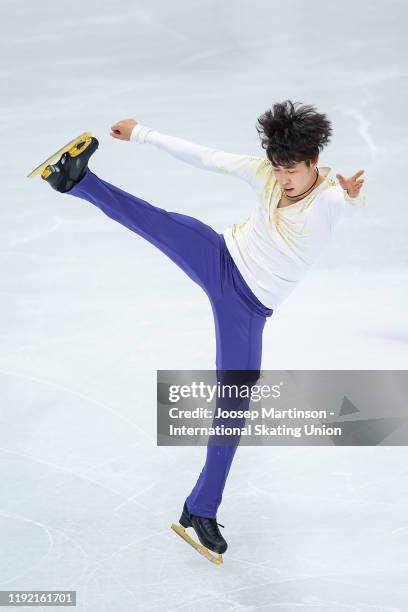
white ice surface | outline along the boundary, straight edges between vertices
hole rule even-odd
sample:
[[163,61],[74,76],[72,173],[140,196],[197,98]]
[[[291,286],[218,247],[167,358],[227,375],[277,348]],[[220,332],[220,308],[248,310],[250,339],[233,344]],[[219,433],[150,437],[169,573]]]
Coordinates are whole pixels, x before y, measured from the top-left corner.
[[229,544],[223,568],[211,565],[169,531],[202,467],[205,448],[157,448],[155,442],[155,370],[214,368],[213,315],[204,293],[158,251],[87,203],[54,193],[39,177],[29,182],[24,176],[45,157],[82,131],[92,130],[101,144],[90,165],[99,176],[162,207],[198,217],[220,231],[233,222],[244,221],[255,202],[253,193],[240,181],[191,168],[155,150],[111,139],[108,127],[126,116],[163,131],[234,152],[262,154],[254,126],[257,116],[276,101],[288,98],[314,104],[333,119],[334,138],[319,160],[346,175],[366,169],[367,212],[339,226],[334,243],[308,277],[271,318],[264,333],[264,369],[406,369],[408,336],[406,158],[407,130],[406,4],[401,1],[286,2],[237,0],[189,2],[185,0],[33,2],[1,0],[1,235],[0,589],[77,589],[79,612],[169,611],[276,612],[407,612],[408,517],[407,452],[405,447],[351,448],[239,448],[233,465],[218,516]]

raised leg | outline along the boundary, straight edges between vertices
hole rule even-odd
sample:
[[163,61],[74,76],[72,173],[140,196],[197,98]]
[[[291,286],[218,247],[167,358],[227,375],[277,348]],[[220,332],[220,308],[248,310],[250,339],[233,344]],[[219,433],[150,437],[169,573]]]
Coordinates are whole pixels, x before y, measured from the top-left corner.
[[74,196],[85,200],[95,205],[108,216],[142,237],[158,248],[172,260],[214,300],[220,292],[220,262],[221,236],[209,226],[190,216],[168,211],[153,205],[99,178],[88,169],[83,179],[65,194]]

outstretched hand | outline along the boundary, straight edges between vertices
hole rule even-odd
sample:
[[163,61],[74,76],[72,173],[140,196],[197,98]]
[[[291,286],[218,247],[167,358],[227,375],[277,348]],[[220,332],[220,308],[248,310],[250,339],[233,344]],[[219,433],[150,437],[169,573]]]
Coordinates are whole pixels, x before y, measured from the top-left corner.
[[338,179],[341,186],[344,190],[346,190],[348,195],[353,198],[358,196],[361,188],[364,183],[364,178],[358,179],[364,172],[364,170],[360,170],[354,175],[350,178],[347,179],[340,174],[336,174],[337,179]]
[[110,135],[116,139],[125,140],[130,140],[131,133],[134,127],[138,122],[132,118],[128,119],[122,120],[111,126],[111,131]]

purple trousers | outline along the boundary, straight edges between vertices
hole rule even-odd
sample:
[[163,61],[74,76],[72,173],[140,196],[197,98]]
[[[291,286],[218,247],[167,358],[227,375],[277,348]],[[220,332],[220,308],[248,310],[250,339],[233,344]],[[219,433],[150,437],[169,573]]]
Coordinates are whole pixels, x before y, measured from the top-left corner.
[[[262,349],[262,335],[266,320],[274,312],[259,301],[247,285],[229,253],[223,236],[204,223],[192,217],[159,208],[100,179],[88,169],[83,179],[67,193],[92,203],[108,216],[142,237],[158,248],[172,260],[196,283],[204,290],[210,301],[214,317],[216,340],[216,370],[260,372]],[[187,498],[187,507],[191,513],[215,519],[237,445],[219,446],[209,444],[207,448],[206,461],[195,486]],[[245,400],[241,400],[238,409],[246,409]]]

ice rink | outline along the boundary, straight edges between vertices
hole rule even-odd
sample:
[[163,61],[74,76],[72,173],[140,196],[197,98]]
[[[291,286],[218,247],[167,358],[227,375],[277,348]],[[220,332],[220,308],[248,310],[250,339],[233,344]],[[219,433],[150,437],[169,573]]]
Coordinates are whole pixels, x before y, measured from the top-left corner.
[[367,210],[337,226],[336,238],[307,277],[268,321],[264,335],[263,369],[406,369],[408,364],[407,218],[406,185],[407,7],[403,0],[322,2],[228,0],[224,2],[76,0],[66,3],[1,0],[1,166],[0,533],[0,590],[76,590],[78,612],[172,611],[273,612],[407,612],[408,478],[407,447],[245,447],[237,450],[218,515],[229,546],[221,568],[207,562],[170,530],[203,465],[205,449],[156,447],[156,369],[212,369],[215,363],[212,310],[204,292],[159,251],[88,204],[53,191],[38,177],[29,182],[25,176],[43,159],[81,132],[91,130],[101,143],[89,166],[98,176],[165,209],[197,217],[220,232],[233,223],[246,221],[257,199],[245,182],[188,166],[147,145],[113,140],[109,126],[128,116],[157,130],[229,152],[263,155],[255,127],[256,118],[274,103],[288,98],[314,105],[333,120],[333,140],[320,156],[319,166],[330,166],[347,177],[365,168]]

